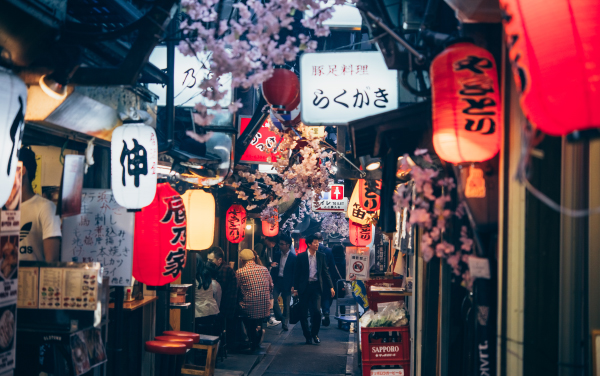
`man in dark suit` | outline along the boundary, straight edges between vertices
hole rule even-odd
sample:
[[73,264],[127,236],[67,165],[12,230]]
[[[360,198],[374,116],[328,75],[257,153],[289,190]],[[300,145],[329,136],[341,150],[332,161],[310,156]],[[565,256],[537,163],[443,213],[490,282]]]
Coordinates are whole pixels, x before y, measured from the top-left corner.
[[[302,311],[301,322],[303,333],[306,339],[306,344],[310,344],[314,341],[317,344],[321,342],[318,336],[321,323],[321,313],[320,311],[322,294],[328,294],[333,297],[335,292],[327,267],[325,254],[317,252],[319,245],[319,241],[315,235],[311,235],[306,238],[308,250],[297,256],[295,265],[294,282],[292,291],[299,296]],[[311,317],[311,325],[309,328],[308,319],[308,314],[309,310]]]
[[[289,235],[283,233],[279,236],[278,247],[273,255],[273,261],[271,270],[271,274],[274,285],[274,290],[273,294],[274,302],[273,308],[275,316],[275,319],[282,322],[282,329],[287,332],[288,328],[291,295],[291,291],[294,281],[294,276],[296,256],[290,250],[292,241]],[[283,300],[283,316],[277,300],[280,294]]]
[[[326,257],[326,262],[330,276],[334,285],[334,289],[337,282],[341,278],[338,272],[335,264],[335,260],[331,249],[327,247],[323,244],[323,238],[322,233],[318,232],[314,234],[320,242],[318,252],[322,252]],[[322,326],[330,326],[330,308],[334,299],[326,294],[322,296],[321,305],[323,316]]]

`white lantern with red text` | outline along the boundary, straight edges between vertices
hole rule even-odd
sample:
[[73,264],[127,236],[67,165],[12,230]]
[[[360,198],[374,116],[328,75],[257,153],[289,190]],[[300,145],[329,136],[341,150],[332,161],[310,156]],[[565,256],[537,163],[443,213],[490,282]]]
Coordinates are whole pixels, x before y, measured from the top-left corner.
[[18,160],[18,152],[21,146],[21,140],[24,128],[24,118],[27,101],[27,88],[21,79],[10,71],[0,67],[0,142],[2,146],[0,148],[0,207],[4,205],[9,198],[13,187]]
[[114,198],[118,204],[128,209],[140,209],[148,205],[153,201],[156,191],[157,179],[158,149],[156,133],[153,128],[140,122],[125,123],[113,131],[111,143],[111,184]]
[[262,232],[264,236],[269,237],[273,237],[278,235],[279,231],[279,219],[278,214],[276,214],[271,217],[271,222],[264,220],[262,222]]
[[215,200],[212,194],[200,189],[196,190],[189,190],[184,193],[182,197],[186,212],[187,218],[187,249],[197,251],[207,249],[212,246],[214,240],[215,218]]

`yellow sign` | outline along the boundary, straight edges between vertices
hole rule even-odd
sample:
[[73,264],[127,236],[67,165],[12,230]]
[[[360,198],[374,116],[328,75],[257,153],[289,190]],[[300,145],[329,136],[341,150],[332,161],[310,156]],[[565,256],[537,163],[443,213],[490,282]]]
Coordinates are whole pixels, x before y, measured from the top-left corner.
[[35,177],[33,181],[32,182],[32,187],[35,194],[42,195],[42,184],[41,180],[42,172],[42,156],[40,155],[36,155],[36,161],[37,165]]
[[470,198],[484,198],[486,195],[486,187],[483,172],[480,168],[471,167],[469,171],[469,175],[466,181],[465,193],[465,197]]
[[358,181],[355,186],[351,197],[348,206],[347,210],[348,218],[354,222],[363,225],[370,223],[376,223],[376,220],[379,216],[379,210],[375,211],[367,211],[360,206],[359,187],[360,183]]

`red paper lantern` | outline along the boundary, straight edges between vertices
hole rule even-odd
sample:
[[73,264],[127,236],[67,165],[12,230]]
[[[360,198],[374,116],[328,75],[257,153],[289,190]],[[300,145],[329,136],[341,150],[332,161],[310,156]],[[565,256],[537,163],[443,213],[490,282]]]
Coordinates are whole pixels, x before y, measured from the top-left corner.
[[307,246],[306,241],[304,238],[300,238],[302,239],[299,239],[298,249],[295,250],[297,255],[306,251],[308,247]]
[[275,68],[274,71],[273,76],[264,82],[263,81],[262,88],[264,99],[274,108],[279,109],[285,109],[293,104],[300,95],[300,85],[298,77],[295,73],[290,70],[282,68]]
[[[600,6],[597,1],[578,1],[556,0],[551,1],[533,0],[524,1],[514,0],[499,0],[505,16],[504,25],[509,48],[509,57],[512,62],[515,80],[521,91],[520,101],[522,109],[527,118],[539,129],[548,134],[559,136],[568,134],[574,131],[600,127],[600,44],[598,38],[600,34]],[[548,25],[550,19],[552,24]]]
[[276,214],[271,218],[275,219],[274,223],[269,223],[268,221],[264,220],[262,222],[262,232],[264,236],[269,237],[273,237],[279,234],[279,227],[278,214]]
[[156,194],[151,204],[145,207],[135,215],[133,268],[133,276],[142,283],[152,286],[162,286],[176,280],[185,265],[187,256],[186,243],[186,214],[183,199],[168,183],[157,184]]
[[457,43],[449,47],[436,57],[431,66],[433,129],[433,143],[435,151],[441,159],[451,163],[480,162],[493,158],[500,149],[502,131],[501,109],[496,64],[490,52],[471,43]]
[[373,228],[370,223],[362,225],[363,224],[356,223],[349,219],[349,239],[351,243],[355,246],[360,247],[364,247],[370,244],[372,240],[373,236]]
[[242,206],[238,204],[233,204],[228,210],[226,214],[226,237],[228,241],[235,244],[239,243],[243,241],[245,237],[245,229],[247,218],[246,210]]
[[[365,179],[358,179],[359,189],[359,202],[362,208],[367,211],[375,211],[380,210],[380,195],[375,192],[372,188],[368,187]],[[381,180],[377,180],[374,185],[373,189],[374,188],[380,191],[381,189]]]

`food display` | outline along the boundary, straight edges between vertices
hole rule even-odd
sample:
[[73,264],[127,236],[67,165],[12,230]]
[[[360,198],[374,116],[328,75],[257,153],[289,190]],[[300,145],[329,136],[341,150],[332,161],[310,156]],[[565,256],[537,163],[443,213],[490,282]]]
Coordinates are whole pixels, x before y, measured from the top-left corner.
[[88,264],[79,264],[75,263],[66,267],[40,267],[39,290],[39,309],[64,309],[87,310],[95,310],[98,302],[98,279],[100,276],[100,266],[98,263]]
[[13,272],[15,272],[17,268],[18,262],[18,236],[10,236],[8,237],[2,237],[2,247],[0,251],[1,259],[0,271],[4,280],[13,279]]
[[63,279],[63,272],[62,268],[56,268],[44,267],[40,269],[39,296],[39,308],[46,309],[62,309],[61,298]]

